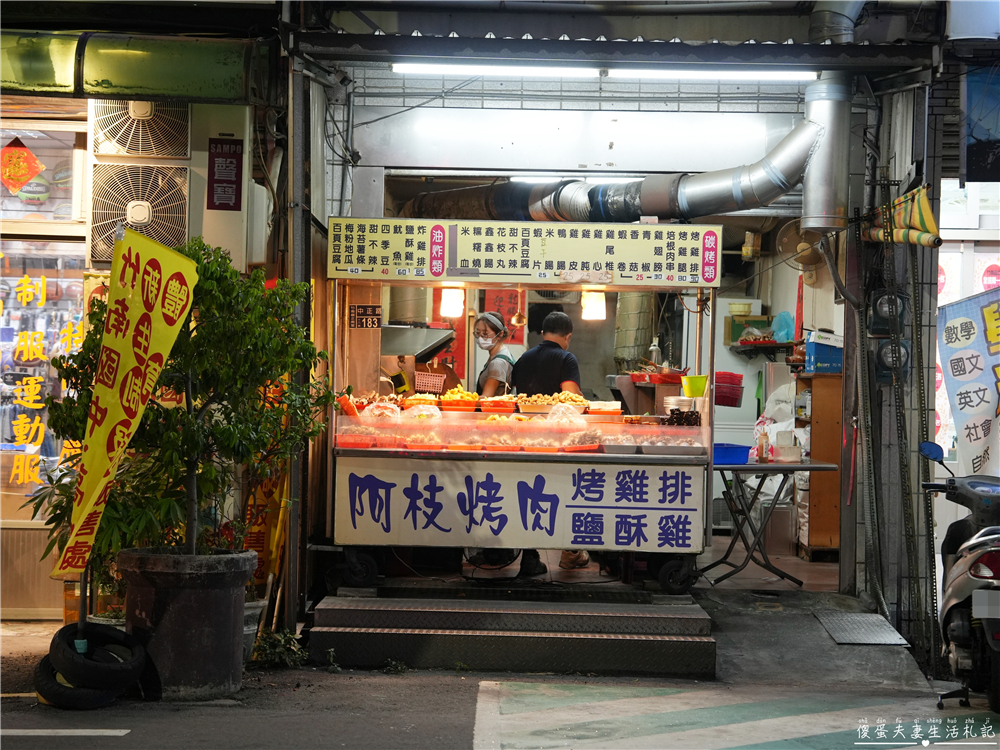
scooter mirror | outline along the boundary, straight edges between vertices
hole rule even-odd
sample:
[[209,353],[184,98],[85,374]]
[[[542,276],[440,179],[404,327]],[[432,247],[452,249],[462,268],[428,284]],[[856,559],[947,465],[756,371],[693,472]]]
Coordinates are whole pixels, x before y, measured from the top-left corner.
[[925,441],[920,443],[919,448],[920,455],[932,461],[939,463],[943,462],[944,453],[942,447],[935,443],[930,441]]

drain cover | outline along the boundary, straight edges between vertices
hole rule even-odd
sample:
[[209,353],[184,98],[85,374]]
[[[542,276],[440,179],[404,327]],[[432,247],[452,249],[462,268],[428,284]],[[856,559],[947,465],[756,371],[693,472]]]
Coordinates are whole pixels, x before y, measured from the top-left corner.
[[835,611],[824,611],[814,613],[830,635],[839,644],[890,645],[908,645],[904,638],[880,615],[867,613],[851,613]]

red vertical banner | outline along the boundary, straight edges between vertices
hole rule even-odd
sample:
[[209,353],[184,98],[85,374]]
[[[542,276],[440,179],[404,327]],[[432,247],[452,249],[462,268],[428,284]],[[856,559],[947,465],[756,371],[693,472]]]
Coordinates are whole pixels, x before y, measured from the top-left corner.
[[[452,328],[455,332],[455,338],[450,344],[448,348],[438,356],[438,361],[448,365],[452,368],[460,379],[464,379],[466,375],[466,360],[467,356],[466,337],[467,324],[465,315],[457,318],[442,318],[440,314],[442,289],[437,287],[433,291],[433,303],[432,328]],[[466,294],[470,293],[467,289]]]
[[485,303],[484,312],[495,312],[499,314],[507,325],[511,334],[508,343],[523,346],[525,341],[525,327],[514,328],[510,322],[512,318],[519,310],[526,315],[527,299],[527,292],[510,289],[487,289],[485,293]]

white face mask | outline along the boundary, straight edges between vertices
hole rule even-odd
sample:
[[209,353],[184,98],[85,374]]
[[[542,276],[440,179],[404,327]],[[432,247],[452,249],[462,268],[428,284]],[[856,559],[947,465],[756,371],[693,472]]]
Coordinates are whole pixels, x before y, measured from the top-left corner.
[[495,345],[496,338],[476,337],[476,343],[479,348],[485,350],[490,350]]

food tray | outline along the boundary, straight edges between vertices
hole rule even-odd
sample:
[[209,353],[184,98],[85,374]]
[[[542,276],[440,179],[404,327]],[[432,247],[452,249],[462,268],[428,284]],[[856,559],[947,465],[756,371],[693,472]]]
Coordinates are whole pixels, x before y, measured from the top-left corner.
[[411,401],[405,399],[401,407],[405,410],[418,406],[438,406],[440,402],[437,399],[433,400],[424,399],[422,400],[418,400]]
[[444,450],[446,446],[443,444],[436,444],[410,443],[406,443],[405,446],[407,450],[430,451],[439,451]]
[[383,449],[390,448],[396,448],[400,443],[398,436],[377,436],[375,439],[375,447]]
[[371,448],[375,443],[375,438],[371,436],[339,435],[336,438],[336,447],[352,449],[364,449]]
[[554,453],[559,451],[559,448],[555,446],[525,446],[524,449],[526,452],[549,453]]
[[591,415],[616,416],[621,416],[624,411],[620,409],[616,410],[590,409],[587,413]]
[[479,451],[483,450],[483,445],[479,444],[472,444],[468,445],[460,444],[450,444],[444,447],[445,449],[451,451]]
[[604,453],[611,454],[634,454],[637,449],[637,445],[616,445],[602,444],[600,447]]
[[442,412],[474,412],[477,407],[475,403],[450,403],[443,400],[441,406],[439,407]]
[[508,404],[488,404],[484,402],[480,406],[481,411],[485,413],[500,413],[505,414],[512,413],[516,410],[516,406],[512,401]]
[[639,446],[643,454],[656,455],[701,455],[705,454],[705,449],[701,446],[652,445],[643,445]]
[[596,452],[600,446],[596,444],[592,444],[589,445],[564,446],[562,450],[565,452]]
[[523,450],[521,446],[513,446],[491,445],[484,445],[482,450],[493,452],[514,452]]
[[520,412],[531,414],[546,414],[550,412],[553,406],[552,404],[524,404],[518,403],[517,406]]

